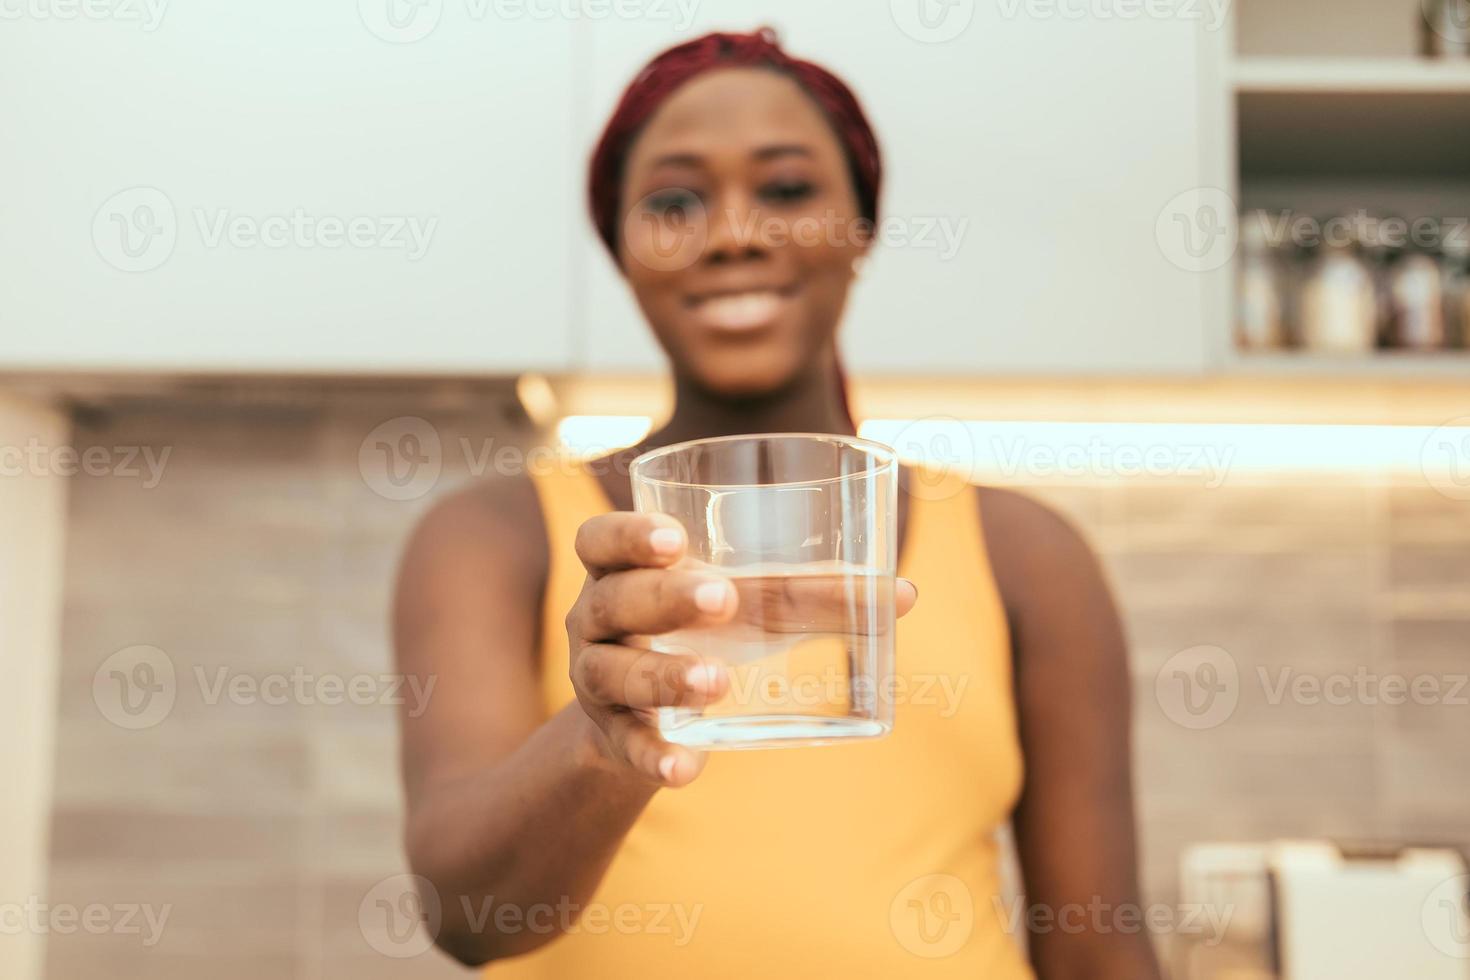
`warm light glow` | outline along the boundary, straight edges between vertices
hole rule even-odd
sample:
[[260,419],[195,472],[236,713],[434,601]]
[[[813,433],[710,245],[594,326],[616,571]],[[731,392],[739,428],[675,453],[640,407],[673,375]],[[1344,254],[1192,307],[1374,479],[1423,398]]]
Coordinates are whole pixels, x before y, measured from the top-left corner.
[[932,418],[916,420],[874,419],[861,425],[861,435],[893,446],[902,459],[968,471],[975,478],[1019,482],[1184,476],[1216,487],[1230,478],[1275,474],[1361,474],[1369,476],[1409,476],[1470,489],[1470,417],[1445,426],[1053,422],[989,421]]
[[516,391],[519,402],[529,418],[538,425],[546,425],[556,416],[558,405],[555,393],[548,379],[543,375],[535,373],[527,373],[519,377],[516,382]]
[[577,456],[596,456],[609,451],[634,444],[648,434],[652,426],[652,419],[647,416],[619,416],[573,415],[562,418],[557,427],[557,436],[562,446],[570,453]]

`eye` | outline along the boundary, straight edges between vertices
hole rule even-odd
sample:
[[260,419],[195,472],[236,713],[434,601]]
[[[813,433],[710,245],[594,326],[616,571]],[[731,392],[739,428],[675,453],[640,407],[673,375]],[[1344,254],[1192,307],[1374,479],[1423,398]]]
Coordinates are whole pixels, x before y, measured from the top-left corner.
[[795,204],[810,198],[815,193],[815,186],[812,182],[804,180],[778,180],[763,185],[760,190],[762,200],[772,204]]
[[688,220],[694,216],[702,206],[700,199],[694,192],[681,188],[670,188],[649,194],[644,201],[645,212],[667,220],[672,219]]

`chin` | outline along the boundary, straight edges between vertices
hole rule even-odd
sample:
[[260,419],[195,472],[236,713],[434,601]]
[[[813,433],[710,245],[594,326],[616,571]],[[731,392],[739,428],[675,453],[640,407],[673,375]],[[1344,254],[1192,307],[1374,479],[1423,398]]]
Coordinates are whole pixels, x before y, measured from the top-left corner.
[[796,371],[773,370],[769,358],[759,358],[759,363],[743,364],[738,362],[746,359],[733,357],[722,358],[722,363],[710,364],[692,373],[706,390],[721,397],[731,399],[756,399],[776,394],[788,386],[795,379]]

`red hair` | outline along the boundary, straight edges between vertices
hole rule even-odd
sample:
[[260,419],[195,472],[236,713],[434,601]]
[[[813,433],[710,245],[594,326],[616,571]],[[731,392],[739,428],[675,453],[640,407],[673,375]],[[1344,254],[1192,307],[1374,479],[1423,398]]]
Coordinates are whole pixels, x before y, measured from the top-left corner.
[[592,156],[589,175],[589,199],[592,217],[599,236],[617,261],[622,179],[628,153],[644,124],[677,88],[702,73],[719,68],[768,67],[792,78],[823,111],[844,149],[861,216],[876,226],[882,174],[881,159],[876,137],[856,97],[844,82],[820,65],[791,57],[781,49],[775,30],[762,28],[753,33],[711,33],[666,50],[649,62],[628,86],[606,126]]

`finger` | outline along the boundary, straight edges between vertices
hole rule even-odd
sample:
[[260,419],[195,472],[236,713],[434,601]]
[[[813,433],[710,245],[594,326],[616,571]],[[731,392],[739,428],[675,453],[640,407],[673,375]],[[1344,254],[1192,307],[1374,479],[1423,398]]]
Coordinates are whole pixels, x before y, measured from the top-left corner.
[[726,669],[712,660],[692,654],[675,654],[649,651],[613,644],[592,644],[582,649],[572,664],[572,680],[580,697],[604,704],[637,708],[674,707],[702,708],[723,698],[729,685]]
[[907,613],[917,601],[917,590],[907,579],[894,580],[876,576],[834,574],[829,575],[775,576],[736,578],[732,580],[738,593],[739,621],[752,627],[778,633],[801,632],[834,632],[873,634],[887,631],[889,624],[889,609],[898,617]]
[[686,627],[727,622],[733,615],[737,605],[736,593],[729,580],[720,576],[674,570],[652,569],[633,569],[612,573],[587,585],[577,605],[577,633],[586,641],[613,639],[633,634],[657,635]]
[[908,579],[900,578],[896,580],[895,595],[895,612],[897,617],[904,617],[915,605],[918,598],[918,590],[916,585]]
[[682,746],[673,745],[663,740],[656,729],[628,710],[612,710],[603,721],[603,730],[614,752],[623,758],[629,766],[647,778],[669,787],[680,787],[688,784],[703,770],[706,755]]
[[665,567],[677,561],[683,554],[687,539],[684,529],[677,520],[667,515],[616,512],[593,516],[579,527],[575,541],[575,550],[590,575],[597,578],[616,570],[637,567]]

